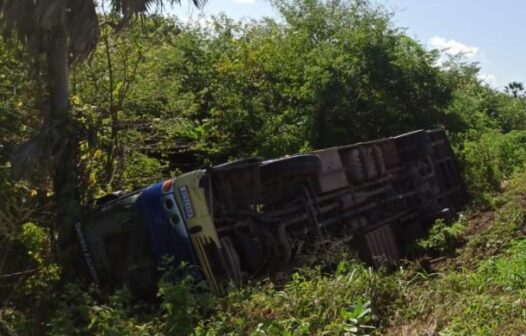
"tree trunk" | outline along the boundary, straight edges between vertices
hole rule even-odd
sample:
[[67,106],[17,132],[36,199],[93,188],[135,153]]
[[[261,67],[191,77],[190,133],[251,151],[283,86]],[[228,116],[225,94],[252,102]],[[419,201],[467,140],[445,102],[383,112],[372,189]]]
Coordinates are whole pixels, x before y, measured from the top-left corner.
[[67,276],[72,257],[76,254],[71,253],[75,245],[75,237],[74,226],[79,210],[79,202],[77,190],[77,138],[75,122],[71,112],[69,101],[68,76],[69,69],[68,52],[68,44],[66,30],[64,25],[56,25],[49,40],[47,60],[49,68],[48,77],[51,109],[50,116],[50,123],[57,129],[57,133],[60,138],[60,146],[53,151],[59,158],[53,172],[53,184],[56,207],[56,229],[58,233],[59,251],[59,260],[64,267],[64,271]]

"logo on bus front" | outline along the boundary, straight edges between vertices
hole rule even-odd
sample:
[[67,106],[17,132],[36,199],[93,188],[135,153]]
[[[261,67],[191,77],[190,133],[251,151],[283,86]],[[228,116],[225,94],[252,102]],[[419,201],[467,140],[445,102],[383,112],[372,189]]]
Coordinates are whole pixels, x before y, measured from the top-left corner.
[[183,204],[183,208],[186,216],[187,218],[191,218],[194,217],[194,213],[189,194],[188,190],[186,186],[181,186],[183,187],[179,187],[179,193]]

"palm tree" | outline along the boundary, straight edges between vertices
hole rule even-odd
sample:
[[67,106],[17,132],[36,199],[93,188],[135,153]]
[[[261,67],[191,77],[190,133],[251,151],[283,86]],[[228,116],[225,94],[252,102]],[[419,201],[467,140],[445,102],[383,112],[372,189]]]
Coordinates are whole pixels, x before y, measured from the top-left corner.
[[[0,0],[0,30],[8,38],[16,39],[24,43],[30,55],[36,58],[44,59],[47,66],[48,114],[44,130],[32,139],[20,146],[13,156],[12,165],[15,177],[29,177],[28,174],[41,167],[43,162],[51,163],[51,172],[57,210],[55,223],[59,236],[59,246],[63,249],[74,244],[69,244],[74,237],[74,224],[78,214],[79,204],[76,191],[77,171],[77,129],[69,104],[68,78],[70,65],[82,61],[96,47],[99,36],[99,17],[96,10],[97,0]],[[152,6],[157,5],[180,3],[180,0],[100,0],[112,7],[112,13],[120,18],[123,25],[135,16],[147,12]],[[191,0],[195,6],[201,7],[206,0]]]
[[515,99],[516,98],[517,98],[522,91],[523,93],[524,89],[523,85],[521,82],[513,81],[506,85],[505,88],[506,93],[511,93]]

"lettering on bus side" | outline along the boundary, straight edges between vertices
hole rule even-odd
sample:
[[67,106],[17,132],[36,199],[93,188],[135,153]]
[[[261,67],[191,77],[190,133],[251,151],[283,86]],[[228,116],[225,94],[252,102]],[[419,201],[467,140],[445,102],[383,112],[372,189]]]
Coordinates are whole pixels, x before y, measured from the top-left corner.
[[194,212],[193,208],[189,194],[188,189],[186,186],[183,186],[179,187],[179,193],[183,204],[183,208],[185,213],[186,218],[190,218],[194,217]]

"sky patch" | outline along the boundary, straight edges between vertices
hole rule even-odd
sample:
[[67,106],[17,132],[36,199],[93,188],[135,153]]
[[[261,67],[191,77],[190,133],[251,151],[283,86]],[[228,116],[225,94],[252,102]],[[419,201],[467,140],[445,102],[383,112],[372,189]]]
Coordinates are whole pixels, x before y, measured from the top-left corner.
[[255,4],[256,0],[233,0],[234,3],[239,4],[247,5],[248,4]]

